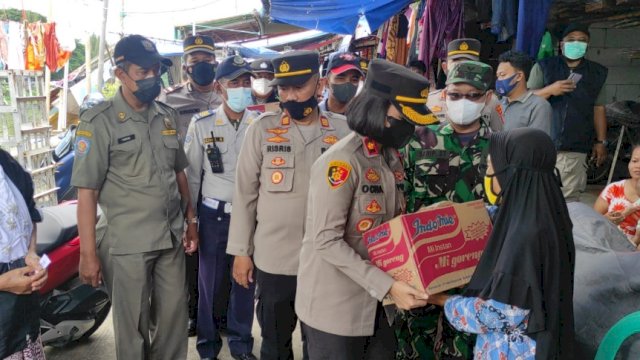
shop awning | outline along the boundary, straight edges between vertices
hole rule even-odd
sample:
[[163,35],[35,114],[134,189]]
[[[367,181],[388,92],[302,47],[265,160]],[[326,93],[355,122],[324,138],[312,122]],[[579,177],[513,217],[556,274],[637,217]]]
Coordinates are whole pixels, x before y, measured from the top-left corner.
[[271,0],[270,15],[273,20],[305,28],[320,30],[328,33],[351,34],[355,32],[356,26],[361,15],[365,16],[371,30],[374,30],[415,0],[294,0]]

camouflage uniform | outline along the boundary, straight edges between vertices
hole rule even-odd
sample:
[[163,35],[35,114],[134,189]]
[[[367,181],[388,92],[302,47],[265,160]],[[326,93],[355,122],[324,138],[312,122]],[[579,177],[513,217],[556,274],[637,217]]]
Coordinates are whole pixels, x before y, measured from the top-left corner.
[[[405,172],[405,193],[408,199],[407,212],[414,212],[423,206],[446,200],[459,203],[484,198],[483,186],[484,170],[480,166],[486,163],[486,154],[488,150],[488,136],[491,131],[486,123],[481,119],[481,126],[476,136],[464,148],[449,123],[418,128],[409,144],[403,149]],[[400,314],[396,320],[396,335],[398,342],[397,359],[472,359],[475,342],[475,335],[459,332],[452,327],[446,319],[442,307],[430,305],[429,306]],[[460,289],[453,289],[450,293],[460,293]]]

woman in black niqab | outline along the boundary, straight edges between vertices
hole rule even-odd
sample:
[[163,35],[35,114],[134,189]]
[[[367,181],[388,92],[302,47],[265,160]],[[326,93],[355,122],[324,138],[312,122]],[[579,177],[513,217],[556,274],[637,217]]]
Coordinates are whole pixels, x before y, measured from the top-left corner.
[[490,161],[494,170],[493,181],[497,180],[499,187],[499,210],[494,223],[494,229],[472,278],[466,289],[464,296],[496,301],[529,311],[525,334],[535,341],[535,359],[573,359],[574,330],[573,325],[573,283],[575,252],[572,234],[572,225],[555,170],[556,151],[551,139],[544,132],[534,129],[521,128],[491,135],[489,149]]

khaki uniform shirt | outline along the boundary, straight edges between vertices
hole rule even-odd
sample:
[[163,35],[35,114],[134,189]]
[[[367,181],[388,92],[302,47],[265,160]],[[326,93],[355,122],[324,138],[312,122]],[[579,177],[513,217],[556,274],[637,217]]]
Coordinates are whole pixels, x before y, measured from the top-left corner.
[[253,256],[256,266],[267,273],[294,276],[298,272],[299,252],[304,232],[304,223],[311,165],[328,148],[350,132],[344,117],[331,113],[320,112],[321,119],[310,126],[316,127],[315,134],[305,140],[294,121],[284,113],[267,112],[261,115],[248,129],[238,159],[236,174],[236,182],[227,253],[238,256]]
[[203,111],[214,109],[222,104],[222,99],[218,94],[213,91],[208,93],[201,93],[192,88],[192,84],[188,82],[166,89],[157,99],[173,108],[178,112],[179,117],[177,121],[178,125],[177,129],[179,134],[179,140],[183,143],[190,123],[193,116]]
[[301,251],[296,296],[296,312],[302,322],[318,330],[342,336],[371,336],[374,332],[377,304],[388,292],[395,281],[392,277],[370,263],[367,249],[362,239],[362,233],[399,215],[404,207],[404,199],[402,194],[404,171],[398,152],[393,149],[381,149],[375,141],[364,138],[355,133],[351,133],[319,158],[312,168],[308,204],[306,230]]
[[[211,198],[219,201],[232,202],[234,189],[236,165],[238,156],[247,128],[259,114],[246,109],[237,128],[229,121],[221,105],[216,110],[208,110],[194,116],[185,139],[185,151],[190,164],[186,171],[192,200],[192,204],[196,204],[200,191],[203,197]],[[213,173],[206,152],[208,147],[212,147],[214,142],[221,152],[224,173]]]
[[150,103],[147,119],[135,111],[124,101],[120,90],[113,99],[100,104],[82,113],[76,136],[76,152],[73,169],[72,186],[99,190],[98,202],[104,214],[97,229],[97,242],[106,234],[111,254],[131,254],[173,248],[172,235],[179,240],[183,230],[183,217],[181,209],[181,200],[176,181],[176,172],[183,171],[188,165],[182,146],[178,140],[175,120],[178,116],[173,109],[159,102]]
[[[482,119],[488,124],[492,131],[497,132],[503,130],[504,123],[503,110],[502,106],[496,95],[492,94],[490,102],[484,107],[482,114]],[[427,106],[438,119],[442,125],[447,121],[446,110],[446,95],[442,89],[431,92],[428,97]]]

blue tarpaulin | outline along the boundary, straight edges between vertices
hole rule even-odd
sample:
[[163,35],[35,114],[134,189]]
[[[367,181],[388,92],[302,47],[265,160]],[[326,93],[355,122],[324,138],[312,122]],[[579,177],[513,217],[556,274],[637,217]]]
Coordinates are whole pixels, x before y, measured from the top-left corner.
[[309,29],[317,29],[328,33],[347,34],[354,34],[360,15],[364,14],[371,30],[375,30],[387,20],[398,13],[406,6],[415,0],[271,0],[271,6],[270,15],[272,19],[285,23]]

